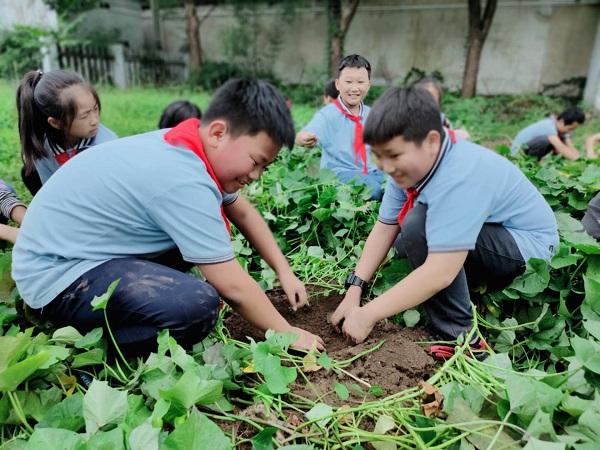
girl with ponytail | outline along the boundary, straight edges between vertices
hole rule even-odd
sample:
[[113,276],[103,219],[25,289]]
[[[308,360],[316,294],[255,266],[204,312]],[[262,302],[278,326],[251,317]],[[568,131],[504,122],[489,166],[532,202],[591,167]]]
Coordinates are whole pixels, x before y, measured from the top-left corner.
[[16,101],[17,105],[22,158],[24,162],[22,173],[23,181],[34,196],[39,189],[61,165],[80,152],[94,145],[118,138],[115,134],[100,123],[101,104],[97,93],[91,85],[76,73],[60,70],[53,70],[48,72],[32,71],[25,74],[17,90]]

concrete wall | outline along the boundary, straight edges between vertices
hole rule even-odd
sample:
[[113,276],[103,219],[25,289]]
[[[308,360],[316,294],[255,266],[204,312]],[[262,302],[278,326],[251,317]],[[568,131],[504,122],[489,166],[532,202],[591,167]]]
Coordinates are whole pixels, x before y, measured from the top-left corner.
[[44,28],[56,28],[57,24],[57,14],[49,8],[42,0],[0,0],[0,28],[4,29],[9,28],[17,24],[29,25]]
[[136,49],[143,49],[146,41],[143,32],[143,27],[144,21],[142,15],[142,9],[139,2],[130,0],[112,0],[106,3],[111,7],[91,10],[82,15],[83,20],[81,26],[82,29],[98,31],[104,33],[117,35],[119,42],[124,43],[131,48]]
[[[498,8],[482,56],[477,92],[484,94],[540,92],[546,85],[559,83],[570,78],[587,76],[600,18],[600,0],[499,0]],[[467,1],[461,0],[362,0],[347,36],[345,53],[361,53],[372,62],[374,82],[383,84],[401,80],[412,67],[428,71],[438,70],[444,75],[447,85],[455,88],[461,85],[465,57],[468,22]],[[277,8],[264,6],[260,20],[266,27],[277,26],[281,28],[282,49],[272,67],[280,78],[292,82],[307,82],[323,79],[326,56],[327,19],[323,0],[315,0],[298,9],[293,23],[284,24]],[[223,60],[223,34],[236,24],[232,9],[226,6],[198,8],[199,18],[211,13],[201,25],[201,40],[205,59]],[[171,59],[186,58],[185,20],[182,9],[161,10],[161,40],[164,53]],[[132,47],[141,47],[140,39],[147,44],[152,42],[153,31],[150,11],[142,11],[139,22],[132,18],[122,26],[126,13],[116,13],[118,4],[138,3],[133,0],[111,0],[112,13],[104,12],[104,20],[135,37],[128,38]],[[90,25],[101,23],[100,15],[93,15]]]
[[584,101],[594,106],[598,110],[600,111],[600,22],[599,20],[596,35],[596,37],[589,68],[584,98]]

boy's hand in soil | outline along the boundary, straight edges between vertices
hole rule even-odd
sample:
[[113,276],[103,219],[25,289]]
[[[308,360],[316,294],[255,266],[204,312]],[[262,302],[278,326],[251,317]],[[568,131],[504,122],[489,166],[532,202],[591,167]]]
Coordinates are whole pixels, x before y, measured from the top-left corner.
[[341,331],[340,323],[345,320],[346,316],[351,310],[360,306],[360,302],[361,292],[360,288],[356,286],[351,286],[348,290],[343,300],[338,306],[332,315],[330,320],[333,326],[338,332]]
[[295,333],[299,336],[297,340],[291,345],[297,349],[309,351],[315,348],[320,351],[324,351],[325,347],[323,339],[319,336],[313,334],[301,328],[297,327],[293,327],[289,332]]
[[342,331],[344,335],[352,340],[356,344],[362,343],[368,336],[376,323],[362,307],[355,307],[347,311],[344,322],[342,326]]
[[303,283],[297,278],[293,272],[289,271],[278,277],[284,291],[294,311],[303,306],[307,303],[307,292]]

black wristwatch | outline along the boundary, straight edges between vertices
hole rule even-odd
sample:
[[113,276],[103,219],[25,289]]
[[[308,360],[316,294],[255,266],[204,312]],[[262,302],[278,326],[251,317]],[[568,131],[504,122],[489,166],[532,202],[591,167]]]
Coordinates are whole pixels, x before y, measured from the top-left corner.
[[351,286],[357,286],[363,290],[367,287],[368,283],[368,282],[362,279],[353,272],[351,272],[348,276],[345,282],[345,288],[347,289]]

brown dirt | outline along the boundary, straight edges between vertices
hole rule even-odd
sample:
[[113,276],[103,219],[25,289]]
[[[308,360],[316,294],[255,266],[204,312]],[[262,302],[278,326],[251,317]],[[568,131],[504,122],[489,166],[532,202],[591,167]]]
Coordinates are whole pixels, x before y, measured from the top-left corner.
[[[402,328],[390,322],[384,322],[377,324],[368,339],[361,344],[355,345],[333,329],[327,320],[343,298],[338,295],[316,298],[311,298],[310,305],[294,312],[281,291],[273,291],[268,294],[273,303],[280,313],[294,325],[305,329],[321,336],[325,342],[328,355],[334,360],[343,361],[372,348],[382,340],[386,341],[381,348],[358,359],[344,370],[365,383],[343,373],[336,373],[322,369],[316,372],[304,373],[311,383],[305,383],[303,377],[299,376],[293,391],[302,396],[332,404],[353,403],[375,398],[368,392],[368,385],[381,387],[385,396],[392,394],[408,387],[416,386],[420,381],[428,378],[435,371],[434,360],[415,342],[431,340],[431,337],[424,328]],[[226,318],[225,323],[233,338],[244,341],[248,336],[260,341],[264,338],[260,332],[252,327],[236,313]],[[333,388],[336,382],[342,383],[350,389],[351,398],[343,403],[337,396]]]

